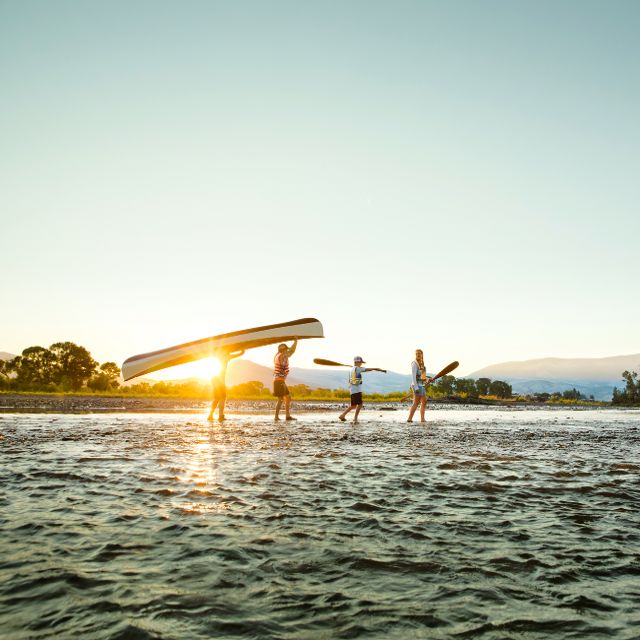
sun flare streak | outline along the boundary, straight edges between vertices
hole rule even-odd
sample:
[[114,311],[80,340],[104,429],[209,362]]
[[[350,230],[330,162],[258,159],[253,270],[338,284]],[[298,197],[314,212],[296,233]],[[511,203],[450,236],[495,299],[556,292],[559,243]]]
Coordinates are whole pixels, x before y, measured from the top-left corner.
[[179,380],[189,378],[196,378],[208,381],[214,376],[218,375],[221,370],[221,363],[216,357],[208,357],[196,361],[168,368],[149,374],[149,377],[158,380]]

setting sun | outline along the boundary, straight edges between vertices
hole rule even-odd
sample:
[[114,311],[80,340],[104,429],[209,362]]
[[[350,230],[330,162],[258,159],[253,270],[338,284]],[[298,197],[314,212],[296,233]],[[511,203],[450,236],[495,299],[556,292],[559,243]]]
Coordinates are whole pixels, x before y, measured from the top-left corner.
[[212,357],[209,357],[196,361],[154,372],[148,377],[158,380],[178,380],[188,378],[199,378],[207,381],[220,372],[221,364],[217,358]]

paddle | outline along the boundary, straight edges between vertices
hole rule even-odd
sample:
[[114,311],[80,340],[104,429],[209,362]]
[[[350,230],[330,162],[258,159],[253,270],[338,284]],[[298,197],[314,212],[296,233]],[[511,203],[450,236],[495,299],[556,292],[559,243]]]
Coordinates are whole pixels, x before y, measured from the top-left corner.
[[[331,366],[340,366],[351,367],[352,365],[345,364],[329,360],[319,358],[315,358],[313,362],[320,365]],[[370,370],[375,371],[386,373],[387,371],[383,369],[375,368],[369,368]]]
[[455,362],[452,362],[444,368],[437,374],[432,378],[432,382],[445,375],[446,375],[455,369],[459,366],[459,362],[457,361],[453,361]]
[[[455,369],[459,366],[459,361],[454,361],[449,364],[438,373],[432,377],[430,384],[442,377],[446,375]],[[399,402],[403,402],[410,398],[411,394],[402,398]]]

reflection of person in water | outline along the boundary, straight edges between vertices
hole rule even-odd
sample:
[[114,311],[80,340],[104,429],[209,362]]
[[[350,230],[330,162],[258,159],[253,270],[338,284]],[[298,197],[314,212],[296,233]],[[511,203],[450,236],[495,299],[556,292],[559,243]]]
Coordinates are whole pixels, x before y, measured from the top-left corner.
[[220,351],[215,354],[220,363],[220,371],[212,378],[213,398],[210,412],[207,419],[211,422],[216,407],[218,407],[219,421],[222,422],[225,418],[224,414],[226,398],[226,373],[229,360],[244,355],[244,350],[236,352]]

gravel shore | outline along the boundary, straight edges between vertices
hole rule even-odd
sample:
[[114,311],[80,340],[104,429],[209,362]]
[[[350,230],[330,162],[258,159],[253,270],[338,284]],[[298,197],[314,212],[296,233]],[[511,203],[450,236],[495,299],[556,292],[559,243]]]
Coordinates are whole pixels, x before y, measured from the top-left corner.
[[[151,412],[170,413],[201,413],[207,411],[210,405],[208,401],[181,398],[149,397],[87,396],[78,395],[0,394],[0,412],[42,412],[65,413],[97,413],[102,412],[147,413]],[[266,399],[264,400],[228,400],[227,405],[227,413],[246,413],[267,414],[273,411],[276,400]],[[294,401],[295,411],[300,412],[335,411],[347,405],[342,403],[326,402]],[[399,403],[375,403],[378,408],[399,408]]]
[[[162,397],[131,397],[84,395],[9,394],[0,393],[0,413],[24,412],[29,413],[155,413],[202,413],[208,411],[211,401],[184,398]],[[541,409],[549,405],[539,404],[513,403],[482,399],[471,402],[458,398],[453,397],[428,401],[431,409],[453,409],[457,407],[491,408],[504,407],[515,409]],[[227,400],[226,413],[267,414],[274,412],[275,398],[266,398],[262,400]],[[332,411],[340,411],[347,406],[346,401],[327,401],[299,400],[293,399],[292,404],[292,413]],[[407,411],[411,403],[365,401],[365,408],[380,411]],[[594,407],[575,405],[573,409]]]

